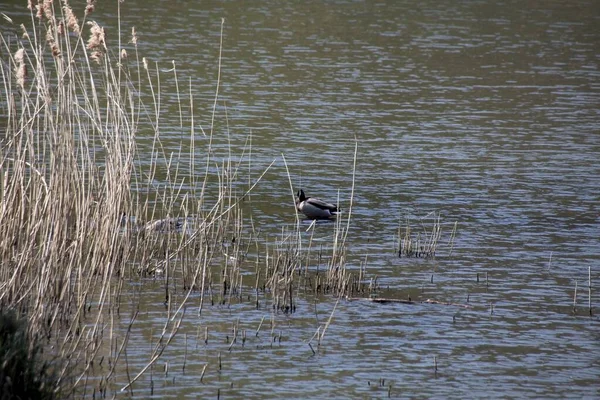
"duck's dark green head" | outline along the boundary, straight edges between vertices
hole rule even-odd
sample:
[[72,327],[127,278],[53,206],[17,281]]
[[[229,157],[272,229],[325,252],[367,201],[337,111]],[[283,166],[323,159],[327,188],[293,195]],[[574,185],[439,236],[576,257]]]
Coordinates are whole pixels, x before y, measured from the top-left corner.
[[300,189],[297,193],[298,200],[301,202],[306,200],[306,197],[304,192],[303,189]]

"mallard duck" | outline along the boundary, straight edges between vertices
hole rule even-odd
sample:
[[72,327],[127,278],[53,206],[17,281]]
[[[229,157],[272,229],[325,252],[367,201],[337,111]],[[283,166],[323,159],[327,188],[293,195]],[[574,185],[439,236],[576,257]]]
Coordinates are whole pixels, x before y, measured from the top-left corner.
[[150,221],[143,226],[143,230],[146,232],[161,232],[159,233],[174,232],[180,230],[183,225],[183,221],[178,218],[166,218],[162,219]]
[[328,219],[337,215],[339,211],[337,205],[329,203],[317,198],[311,197],[307,197],[302,189],[297,192],[296,205],[296,209],[310,219]]

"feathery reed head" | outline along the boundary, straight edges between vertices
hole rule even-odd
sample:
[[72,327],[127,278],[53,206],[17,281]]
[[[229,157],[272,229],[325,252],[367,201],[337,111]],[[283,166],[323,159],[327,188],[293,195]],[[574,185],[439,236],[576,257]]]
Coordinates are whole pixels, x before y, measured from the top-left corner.
[[65,0],[65,5],[63,8],[64,14],[66,19],[66,23],[67,27],[77,35],[79,36],[79,35],[81,31],[77,18],[70,7],[66,1]]
[[99,26],[97,22],[93,21],[88,21],[87,24],[90,25],[90,37],[87,44],[87,48],[92,51],[90,58],[100,64],[100,60],[104,54],[106,49],[105,36],[105,32],[103,27]]
[[41,21],[45,15],[47,20],[53,20],[53,13],[52,0],[46,0],[40,1],[34,6],[31,0],[28,0],[27,8],[32,11],[35,7],[36,13],[36,17]]
[[27,30],[24,24],[21,24],[20,26],[22,30],[23,33],[22,36],[23,39],[28,40],[29,38],[29,33],[28,35]]
[[85,10],[85,15],[87,16],[92,13],[95,9],[95,0],[87,0],[87,2]]
[[52,0],[44,0],[43,3],[43,8],[44,16],[45,16],[47,20],[52,21],[54,17],[53,11]]
[[[54,33],[54,29],[52,24],[49,24],[46,33],[46,40],[48,44],[52,51],[53,56],[56,57],[60,55],[60,51],[58,47]],[[59,30],[61,25],[57,25],[57,30]]]
[[137,45],[137,39],[138,41],[137,34],[135,28],[136,27],[132,27],[132,35],[131,42],[132,44]]
[[88,21],[87,24],[90,25],[90,37],[87,44],[87,48],[89,49],[102,48],[102,50],[106,50],[105,37],[105,32],[103,27],[100,27],[98,23],[94,21]]
[[20,47],[17,51],[14,56],[15,64],[15,69],[16,79],[17,85],[24,89],[25,81],[27,75],[27,71],[24,59],[24,49]]

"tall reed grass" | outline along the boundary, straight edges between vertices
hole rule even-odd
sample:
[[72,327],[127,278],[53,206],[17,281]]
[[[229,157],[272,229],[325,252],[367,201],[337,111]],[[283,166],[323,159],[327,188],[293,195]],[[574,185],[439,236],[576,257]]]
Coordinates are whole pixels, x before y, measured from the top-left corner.
[[[154,82],[156,78],[146,59],[139,56],[135,29],[128,38],[119,28],[112,40],[119,48],[108,49],[105,29],[93,20],[94,2],[88,1],[83,15],[78,16],[67,2],[40,1],[29,5],[31,24],[15,27],[20,34],[2,33],[1,42],[3,96],[0,107],[3,130],[0,141],[0,307],[27,316],[28,336],[33,342],[53,343],[54,355],[65,362],[57,373],[56,387],[81,388],[92,371],[105,357],[112,360],[103,376],[105,382],[112,376],[127,338],[118,344],[110,327],[107,335],[107,323],[119,316],[121,295],[127,278],[165,270],[166,302],[170,303],[169,280],[180,279],[187,290],[197,290],[214,278],[208,267],[221,250],[223,238],[239,226],[238,202],[232,188],[239,166],[230,161],[218,166],[211,158],[210,143],[203,172],[197,170],[193,143],[198,133],[212,138],[213,130],[196,132],[191,122],[189,168],[186,172],[178,159],[164,149],[160,135],[162,94]],[[150,163],[140,160],[136,151],[136,139],[140,131],[150,127],[154,136]],[[207,181],[218,181],[216,200],[208,204]],[[184,265],[175,279],[170,264]],[[158,187],[155,182],[158,174],[166,175],[166,182]],[[150,104],[141,96],[142,91],[151,93]],[[208,175],[215,163],[218,171],[216,178]],[[3,16],[8,23],[13,23],[9,16]]]

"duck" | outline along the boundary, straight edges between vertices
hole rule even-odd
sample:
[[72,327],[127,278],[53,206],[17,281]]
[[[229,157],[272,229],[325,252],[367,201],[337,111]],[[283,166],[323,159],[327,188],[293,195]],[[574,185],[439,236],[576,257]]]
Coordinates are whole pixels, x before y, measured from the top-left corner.
[[166,218],[150,221],[143,226],[143,231],[148,232],[153,232],[162,233],[179,231],[183,225],[183,221],[178,218]]
[[329,219],[336,216],[339,212],[338,206],[313,197],[307,197],[302,188],[297,192],[296,205],[297,210],[310,219]]

